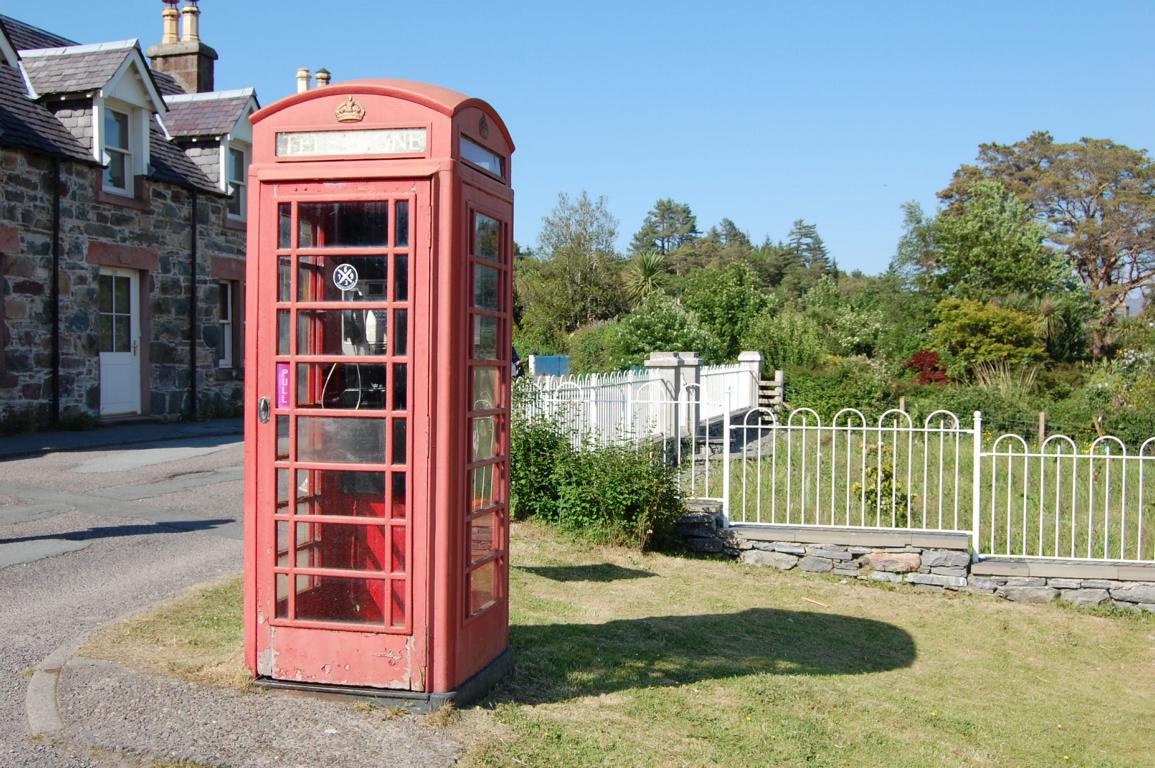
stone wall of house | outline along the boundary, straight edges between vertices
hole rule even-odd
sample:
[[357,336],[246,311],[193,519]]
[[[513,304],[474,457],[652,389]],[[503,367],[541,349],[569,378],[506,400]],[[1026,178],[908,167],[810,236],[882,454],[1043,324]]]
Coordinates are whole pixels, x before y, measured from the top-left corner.
[[[693,511],[684,516],[679,527],[689,547],[696,552],[730,558],[752,565],[909,586],[922,591],[960,591],[994,595],[1014,602],[1043,603],[1057,600],[1078,605],[1097,606],[1112,604],[1121,608],[1155,612],[1155,565],[1118,565],[1076,562],[1031,565],[1039,572],[1068,570],[1072,575],[1014,575],[1023,563],[973,563],[964,535],[934,536],[930,534],[916,535],[900,546],[883,546],[888,534],[864,532],[860,529],[823,529],[810,532],[794,527],[782,532],[790,534],[779,538],[773,528],[722,528],[715,513],[710,511]],[[866,545],[855,540],[875,540]],[[835,543],[842,534],[846,543]],[[1116,578],[1095,578],[1100,574]]]
[[[191,275],[191,192],[176,186],[146,180],[147,197],[137,205],[109,202],[98,193],[100,168],[80,163],[61,161],[61,411],[99,415],[98,277],[101,266],[89,258],[94,246],[106,253],[121,248],[154,255],[156,268],[141,274],[142,344],[148,344],[146,372],[149,384],[141,405],[146,414],[173,419],[193,410],[189,397],[189,310]],[[31,412],[46,414],[51,402],[52,160],[31,153],[5,148],[0,149],[0,226],[18,231],[18,250],[3,254],[3,272],[0,276],[4,305],[0,341],[4,342],[0,379],[0,414],[10,418]],[[202,412],[224,403],[240,401],[240,375],[220,376],[213,351],[201,342],[201,327],[217,320],[217,281],[212,274],[213,259],[244,261],[245,231],[225,225],[225,199],[203,192],[198,195],[199,254],[196,285],[198,326],[197,370],[198,410]]]

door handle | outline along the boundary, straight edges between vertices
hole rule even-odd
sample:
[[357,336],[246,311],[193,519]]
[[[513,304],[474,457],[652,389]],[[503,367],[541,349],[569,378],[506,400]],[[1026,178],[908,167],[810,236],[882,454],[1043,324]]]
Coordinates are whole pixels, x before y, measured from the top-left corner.
[[270,418],[270,403],[269,398],[261,397],[258,402],[257,411],[258,419],[260,423],[267,423]]
[[138,351],[138,340],[133,338],[132,345],[132,354],[137,357]]

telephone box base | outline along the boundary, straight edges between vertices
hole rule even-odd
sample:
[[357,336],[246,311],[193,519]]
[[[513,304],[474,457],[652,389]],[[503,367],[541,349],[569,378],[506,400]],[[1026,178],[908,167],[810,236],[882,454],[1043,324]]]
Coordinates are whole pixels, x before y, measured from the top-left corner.
[[256,678],[252,684],[259,687],[294,692],[316,697],[346,700],[351,697],[370,700],[386,707],[401,707],[413,712],[424,713],[436,711],[448,702],[458,707],[469,705],[481,699],[513,670],[513,650],[508,648],[484,668],[453,691],[428,693],[366,687],[346,686],[279,680],[264,677]]

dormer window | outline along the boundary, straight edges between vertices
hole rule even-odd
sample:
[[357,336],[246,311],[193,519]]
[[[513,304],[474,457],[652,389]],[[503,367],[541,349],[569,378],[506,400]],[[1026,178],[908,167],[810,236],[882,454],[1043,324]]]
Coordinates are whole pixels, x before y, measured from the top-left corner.
[[243,148],[233,146],[228,149],[227,172],[227,182],[230,195],[228,202],[228,215],[233,218],[244,219],[247,205],[246,170],[247,169],[246,154]]
[[128,114],[106,107],[104,123],[104,152],[107,163],[103,177],[103,188],[107,191],[119,192],[125,194],[132,194],[133,169],[131,145],[131,122]]

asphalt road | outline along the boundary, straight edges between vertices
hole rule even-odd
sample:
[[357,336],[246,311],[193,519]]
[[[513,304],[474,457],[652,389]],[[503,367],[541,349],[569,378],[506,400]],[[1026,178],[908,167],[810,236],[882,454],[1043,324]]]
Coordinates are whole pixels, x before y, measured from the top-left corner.
[[0,767],[9,768],[101,765],[91,754],[28,737],[24,707],[29,671],[53,650],[100,625],[165,598],[190,585],[241,570],[242,446],[237,436],[197,437],[138,445],[122,450],[93,450],[50,454],[35,458],[0,462]]

